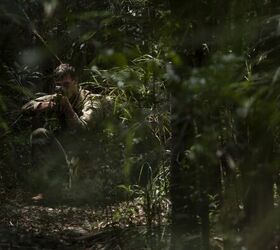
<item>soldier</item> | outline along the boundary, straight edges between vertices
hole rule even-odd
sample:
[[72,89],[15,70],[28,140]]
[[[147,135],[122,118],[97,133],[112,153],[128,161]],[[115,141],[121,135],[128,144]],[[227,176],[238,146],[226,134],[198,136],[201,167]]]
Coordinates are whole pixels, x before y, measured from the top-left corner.
[[[33,173],[31,182],[37,184],[35,187],[37,191],[42,192],[49,190],[51,194],[63,189],[63,186],[71,185],[71,176],[68,180],[71,163],[73,166],[73,155],[77,157],[79,154],[79,149],[82,142],[82,136],[85,132],[97,127],[97,125],[106,115],[107,108],[105,106],[111,102],[107,99],[79,87],[77,78],[75,72],[75,68],[67,64],[61,64],[54,70],[54,83],[57,90],[55,94],[47,95],[32,100],[22,107],[23,112],[32,114],[33,118],[33,131],[31,135],[32,155],[32,160],[35,170]],[[33,198],[34,200],[44,198],[41,193]]]

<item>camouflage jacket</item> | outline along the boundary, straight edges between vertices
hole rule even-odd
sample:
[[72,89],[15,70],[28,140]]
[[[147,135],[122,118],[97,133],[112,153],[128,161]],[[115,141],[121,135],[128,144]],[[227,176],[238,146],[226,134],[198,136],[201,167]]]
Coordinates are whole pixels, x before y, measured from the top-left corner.
[[[112,101],[111,101],[110,97],[105,97],[98,94],[94,94],[87,90],[80,88],[77,96],[73,99],[69,100],[72,107],[75,112],[75,115],[67,118],[68,119],[58,119],[61,127],[63,127],[72,130],[82,129],[85,130],[95,127],[108,115],[108,110],[110,109]],[[51,101],[57,102],[58,98],[58,94],[54,94],[50,95],[46,95],[32,100],[27,103],[21,108],[24,113],[34,114],[34,112],[42,102]],[[56,115],[59,113],[57,108]],[[48,115],[44,114],[46,116]]]

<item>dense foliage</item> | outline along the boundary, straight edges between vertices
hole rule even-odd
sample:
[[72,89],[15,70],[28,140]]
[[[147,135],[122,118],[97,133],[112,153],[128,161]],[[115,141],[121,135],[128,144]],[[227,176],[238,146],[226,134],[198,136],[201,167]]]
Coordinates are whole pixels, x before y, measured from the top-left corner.
[[[112,217],[118,224],[130,216],[137,217],[140,205],[142,224],[146,225],[145,238],[146,249],[263,249],[278,249],[279,245],[279,120],[279,69],[278,65],[279,7],[277,1],[224,1],[220,0],[202,1],[155,1],[150,0],[78,1],[55,0],[49,1],[5,1],[0,2],[0,46],[0,139],[0,181],[1,201],[6,200],[9,190],[16,188],[27,191],[33,180],[27,177],[32,170],[28,138],[31,128],[31,120],[20,113],[20,107],[38,92],[53,92],[52,71],[61,61],[70,63],[78,69],[81,86],[95,92],[109,96],[112,100],[111,117],[102,124],[99,134],[92,133],[84,149],[85,164],[81,164],[68,195],[76,201],[109,207],[118,203],[127,202],[123,209],[111,209]],[[131,219],[126,226],[139,223]]]

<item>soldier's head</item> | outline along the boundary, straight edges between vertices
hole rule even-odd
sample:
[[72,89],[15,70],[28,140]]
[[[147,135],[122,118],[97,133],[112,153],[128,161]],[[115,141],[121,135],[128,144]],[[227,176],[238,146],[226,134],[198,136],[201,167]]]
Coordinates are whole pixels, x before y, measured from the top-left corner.
[[73,97],[74,96],[78,93],[78,83],[76,75],[75,68],[72,66],[68,64],[60,64],[54,71],[54,82],[56,86],[59,86],[63,88],[63,91],[65,95],[69,98]]

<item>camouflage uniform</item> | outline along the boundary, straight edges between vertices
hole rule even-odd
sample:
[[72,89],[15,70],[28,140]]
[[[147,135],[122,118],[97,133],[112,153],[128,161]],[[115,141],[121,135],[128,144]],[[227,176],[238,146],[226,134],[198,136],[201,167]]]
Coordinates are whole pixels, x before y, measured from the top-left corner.
[[83,150],[82,144],[87,144],[86,138],[89,133],[92,133],[92,129],[98,129],[98,125],[108,116],[108,110],[111,109],[111,102],[110,98],[95,94],[81,88],[75,98],[69,100],[75,113],[73,117],[66,119],[64,115],[60,113],[58,104],[56,110],[39,113],[34,112],[41,102],[46,101],[53,101],[59,104],[59,96],[56,94],[43,96],[30,101],[22,107],[23,112],[28,113],[33,115],[33,131],[30,138],[32,147],[32,157],[33,165],[36,169],[32,174],[32,183],[38,184],[34,186],[38,191],[45,190],[50,187],[56,188],[69,183],[69,166],[72,164],[73,156],[77,158]]

